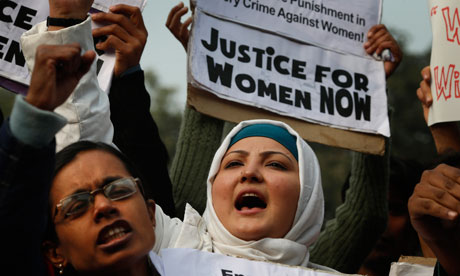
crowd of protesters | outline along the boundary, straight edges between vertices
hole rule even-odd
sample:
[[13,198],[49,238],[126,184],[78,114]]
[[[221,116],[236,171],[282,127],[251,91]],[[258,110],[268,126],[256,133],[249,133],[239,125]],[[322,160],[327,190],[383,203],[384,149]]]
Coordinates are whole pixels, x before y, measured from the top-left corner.
[[[324,207],[320,167],[314,152],[295,130],[285,123],[262,118],[233,124],[201,114],[189,107],[185,109],[175,161],[168,173],[168,155],[150,111],[150,98],[144,84],[144,74],[139,64],[148,36],[139,8],[123,5],[112,6],[109,11],[88,15],[93,0],[49,0],[50,19],[35,26],[22,36],[21,45],[32,75],[27,97],[17,96],[11,116],[3,121],[0,131],[0,214],[3,255],[0,261],[4,275],[164,275],[160,250],[166,248],[190,248],[249,259],[337,272],[388,276],[390,265],[402,255],[416,255],[438,258],[434,275],[459,275],[460,236],[457,231],[460,208],[460,136],[455,123],[440,123],[430,127],[439,157],[429,169],[416,162],[392,158],[389,138],[384,156],[353,152],[350,174],[343,188],[343,203],[337,209],[334,218],[323,225]],[[364,48],[369,55],[379,55],[387,48],[394,58],[383,62],[387,79],[394,73],[402,59],[401,48],[383,24],[370,28]],[[116,58],[109,96],[98,87],[94,50],[115,50]],[[188,9],[182,2],[171,9],[166,26],[187,51],[191,17],[181,22]],[[431,78],[428,66],[422,70],[422,80],[417,92],[426,120],[432,100],[430,86]],[[105,24],[91,31],[91,20]],[[106,37],[94,45],[93,37]]]

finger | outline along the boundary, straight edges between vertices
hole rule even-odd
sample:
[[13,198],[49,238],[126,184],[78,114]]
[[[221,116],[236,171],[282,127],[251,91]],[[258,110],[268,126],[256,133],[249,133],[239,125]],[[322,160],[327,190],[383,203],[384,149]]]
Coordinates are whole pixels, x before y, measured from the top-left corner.
[[456,212],[460,212],[460,202],[458,198],[457,198],[447,190],[443,187],[442,183],[432,181],[429,183],[425,182],[421,182],[420,184],[415,187],[414,192],[417,196],[424,198],[429,199],[444,207]]
[[379,55],[386,49],[390,49],[391,52],[392,50],[392,42],[390,41],[384,41],[380,43],[378,43],[378,47],[377,48],[375,51],[375,53]]
[[180,29],[180,37],[186,40],[188,40],[189,34],[189,30],[188,28],[192,22],[192,17],[189,17],[182,25]]
[[451,180],[451,181],[444,183],[444,188],[455,195],[459,200],[460,198],[460,169],[459,169],[455,167],[444,164],[441,164],[436,167],[437,171],[438,170],[445,176]]
[[383,24],[378,24],[373,26],[369,29],[369,30],[367,34],[368,38],[369,39],[373,37],[375,33],[376,32],[384,26]]
[[[181,24],[181,19],[183,15],[185,15],[188,11],[188,7],[184,7],[176,13],[173,17],[171,24],[169,25],[170,27],[170,29],[174,30],[180,27],[182,23]],[[178,35],[177,33],[176,35]]]
[[64,45],[61,47],[54,47],[49,49],[50,52],[49,57],[55,60],[57,69],[57,75],[60,76],[67,74],[72,74],[79,65],[80,63],[80,57],[81,49],[78,44],[72,44],[68,45]]
[[106,51],[112,49],[118,51],[128,51],[130,50],[126,47],[130,44],[127,43],[115,36],[110,36],[103,42],[99,43],[96,45],[97,49]]
[[374,29],[371,32],[371,29],[368,33],[368,41],[370,44],[374,44],[376,43],[378,39],[388,36],[388,33],[385,27],[380,27],[380,25],[376,25]]
[[418,88],[416,92],[416,94],[419,100],[422,104],[424,106],[426,106],[425,102],[425,98],[424,93],[423,93],[421,88]]
[[411,197],[408,204],[410,212],[411,219],[417,219],[425,216],[429,216],[441,219],[448,220],[453,220],[458,217],[458,213],[443,206],[438,204],[434,201],[430,199],[418,197]]
[[110,11],[113,13],[118,14],[122,14],[129,18],[134,25],[140,30],[146,33],[147,33],[147,30],[144,23],[141,11],[138,7],[126,5],[124,4],[120,4],[115,6],[110,7]]
[[120,4],[112,6],[109,8],[110,12],[115,13],[122,14],[128,17],[138,12],[140,13],[140,11],[139,7],[123,4]]
[[112,25],[118,25],[122,28],[129,34],[133,35],[137,35],[138,30],[137,30],[135,25],[130,21],[130,19],[125,16],[120,14],[108,13],[98,13],[92,15],[92,19],[97,22],[104,22],[109,24],[106,26],[94,29],[93,32],[93,36],[97,36],[99,35],[95,35],[94,31],[96,31],[99,29],[110,26],[115,27]]
[[173,19],[173,18],[177,11],[178,11],[184,7],[184,3],[182,2],[180,2],[180,3],[173,7],[168,15],[167,21],[166,21],[165,25],[168,26],[170,25]]
[[[134,37],[129,34],[125,29],[121,27],[117,24],[110,24],[112,25],[107,25],[93,30],[93,36],[95,37],[106,36],[108,37],[106,41],[108,40],[110,36],[115,36],[119,39],[125,42],[128,42],[134,40]],[[105,42],[101,42],[97,44],[99,45],[100,43],[104,43]]]
[[421,74],[424,80],[429,81],[431,81],[431,75],[430,66],[428,66],[424,67],[421,71]]
[[430,107],[433,101],[431,87],[430,83],[424,80],[423,79],[420,83],[421,92],[423,93],[423,99],[422,103]]

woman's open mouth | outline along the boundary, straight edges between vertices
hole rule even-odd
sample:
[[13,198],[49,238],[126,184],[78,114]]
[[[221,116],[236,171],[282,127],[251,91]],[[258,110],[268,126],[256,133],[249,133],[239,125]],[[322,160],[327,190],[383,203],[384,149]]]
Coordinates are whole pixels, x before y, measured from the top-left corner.
[[106,251],[115,251],[126,244],[130,239],[132,235],[132,230],[128,222],[120,220],[115,222],[110,225],[104,227],[99,233],[97,240],[97,245],[102,249]]
[[235,208],[239,211],[246,211],[257,208],[258,209],[264,209],[268,206],[267,205],[264,198],[260,195],[256,193],[252,192],[245,192],[240,194],[235,202]]

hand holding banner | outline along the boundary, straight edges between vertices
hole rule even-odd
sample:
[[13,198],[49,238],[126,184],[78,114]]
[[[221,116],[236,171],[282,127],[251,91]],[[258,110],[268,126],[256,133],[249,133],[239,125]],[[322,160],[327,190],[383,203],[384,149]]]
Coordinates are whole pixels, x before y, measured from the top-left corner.
[[433,94],[433,103],[428,114],[428,125],[430,126],[436,123],[460,120],[460,88],[459,84],[460,76],[460,59],[456,58],[460,55],[460,36],[459,38],[460,18],[459,13],[460,3],[456,1],[440,0],[429,0],[430,12],[433,37],[431,59],[431,90]]

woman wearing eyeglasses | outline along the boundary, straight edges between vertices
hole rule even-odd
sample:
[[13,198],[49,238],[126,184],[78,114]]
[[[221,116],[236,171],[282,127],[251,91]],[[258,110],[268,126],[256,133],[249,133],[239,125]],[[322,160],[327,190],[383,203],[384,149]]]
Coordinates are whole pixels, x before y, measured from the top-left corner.
[[145,198],[138,174],[134,168],[125,157],[116,150],[104,144],[82,141],[69,146],[56,155],[56,163],[49,201],[50,205],[50,220],[44,244],[44,253],[57,270],[68,273],[72,271],[93,273],[98,271],[102,274],[121,275],[153,275],[157,271],[148,255],[155,242],[155,235],[153,230],[155,226],[155,203]]

